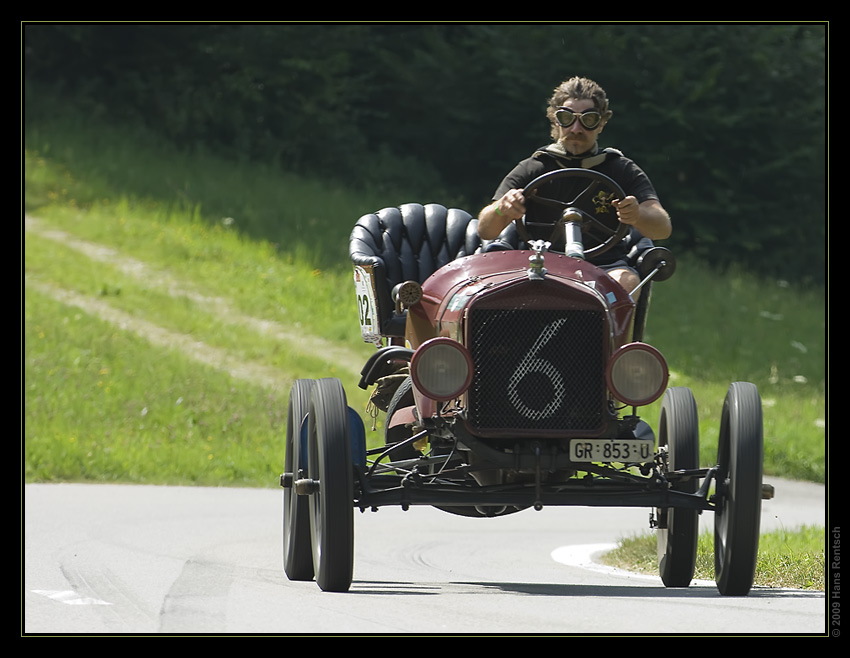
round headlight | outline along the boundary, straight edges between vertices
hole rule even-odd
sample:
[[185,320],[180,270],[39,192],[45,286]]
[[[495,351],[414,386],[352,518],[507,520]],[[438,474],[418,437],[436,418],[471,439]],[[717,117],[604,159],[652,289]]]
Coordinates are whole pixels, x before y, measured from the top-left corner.
[[411,376],[414,384],[423,394],[432,399],[440,401],[447,401],[458,397],[470,386],[473,375],[473,364],[469,352],[458,342],[446,337],[439,337],[425,341],[413,355],[410,364]]
[[632,343],[622,347],[611,357],[606,374],[609,388],[617,399],[632,406],[639,406],[652,403],[660,397],[666,388],[669,374],[666,362],[660,352],[647,344],[639,343]]

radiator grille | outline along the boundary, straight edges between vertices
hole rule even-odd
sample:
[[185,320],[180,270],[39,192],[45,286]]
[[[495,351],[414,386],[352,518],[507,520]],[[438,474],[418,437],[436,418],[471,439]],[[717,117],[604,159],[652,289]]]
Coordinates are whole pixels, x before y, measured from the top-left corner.
[[602,312],[594,310],[528,310],[476,309],[470,313],[469,345],[476,368],[475,378],[469,392],[469,423],[473,428],[483,432],[490,430],[517,430],[532,433],[550,433],[562,431],[595,430],[602,424],[606,391],[604,379],[604,320]]

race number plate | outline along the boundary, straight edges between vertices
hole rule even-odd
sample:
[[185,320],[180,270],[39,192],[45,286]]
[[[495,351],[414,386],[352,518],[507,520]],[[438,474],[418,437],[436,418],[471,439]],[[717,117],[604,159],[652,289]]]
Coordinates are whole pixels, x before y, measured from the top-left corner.
[[570,460],[574,462],[616,462],[639,463],[651,462],[654,457],[654,440],[626,439],[583,439],[570,441]]
[[380,344],[381,340],[380,328],[377,313],[377,307],[376,296],[372,279],[371,267],[366,268],[355,265],[354,270],[354,279],[362,337],[365,342]]

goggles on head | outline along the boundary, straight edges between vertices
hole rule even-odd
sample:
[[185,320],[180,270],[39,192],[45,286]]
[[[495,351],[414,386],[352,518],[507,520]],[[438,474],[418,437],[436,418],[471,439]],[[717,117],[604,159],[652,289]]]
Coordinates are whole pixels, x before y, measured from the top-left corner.
[[559,107],[555,113],[555,121],[562,127],[569,127],[573,125],[577,119],[583,127],[589,130],[593,130],[597,128],[602,121],[602,116],[597,110],[589,110],[582,113],[577,113],[565,107]]

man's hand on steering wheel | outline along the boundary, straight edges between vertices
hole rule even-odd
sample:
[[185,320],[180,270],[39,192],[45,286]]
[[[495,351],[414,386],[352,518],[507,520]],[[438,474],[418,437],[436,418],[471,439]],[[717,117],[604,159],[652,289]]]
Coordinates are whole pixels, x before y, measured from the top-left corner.
[[513,189],[506,192],[496,205],[495,209],[497,214],[504,219],[506,224],[516,220],[524,216],[526,212],[525,201],[522,189]]
[[624,224],[635,225],[640,217],[640,210],[638,200],[633,196],[627,196],[620,200],[613,200],[612,205],[616,208],[619,221]]

